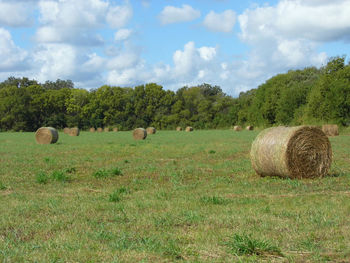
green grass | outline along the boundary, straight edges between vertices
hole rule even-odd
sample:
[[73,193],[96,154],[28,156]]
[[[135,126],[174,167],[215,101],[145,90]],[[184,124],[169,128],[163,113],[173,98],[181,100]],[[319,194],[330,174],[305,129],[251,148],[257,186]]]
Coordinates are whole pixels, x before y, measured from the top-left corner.
[[289,180],[257,176],[250,164],[249,155],[250,145],[258,132],[221,130],[188,132],[160,131],[143,141],[134,141],[130,132],[106,133],[93,133],[83,132],[77,138],[61,134],[57,144],[49,145],[35,144],[34,133],[0,133],[0,262],[220,262],[347,262],[350,257],[350,158],[350,136],[345,131],[341,136],[330,138],[334,154],[334,160],[329,176],[321,179]]

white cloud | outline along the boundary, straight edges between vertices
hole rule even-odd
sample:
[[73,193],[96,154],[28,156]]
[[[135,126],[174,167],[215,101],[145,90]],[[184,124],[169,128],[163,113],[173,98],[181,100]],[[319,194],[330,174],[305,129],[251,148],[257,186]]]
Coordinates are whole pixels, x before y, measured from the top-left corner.
[[125,5],[123,6],[115,6],[110,8],[107,15],[107,21],[112,28],[120,28],[125,26],[130,19],[132,17],[133,13],[132,9],[130,5]]
[[16,46],[12,39],[10,32],[2,28],[0,28],[0,71],[6,72],[22,70],[26,69],[29,66],[27,62],[28,57],[28,53],[20,48]]
[[216,32],[221,32],[228,33],[232,32],[234,26],[236,21],[236,15],[234,11],[232,10],[227,10],[221,13],[216,13],[212,10],[205,18],[203,24],[208,30]]
[[32,10],[33,12],[32,3],[29,2],[31,1],[26,2],[22,2],[18,1],[14,3],[14,1],[1,1],[0,4],[0,25],[13,27],[28,26],[32,24],[32,20],[30,17]]
[[166,6],[161,12],[159,16],[160,22],[164,25],[174,23],[191,21],[200,17],[200,11],[196,10],[190,6],[188,5],[182,5],[182,7],[181,8],[172,6]]
[[132,32],[132,30],[128,29],[121,29],[119,30],[115,33],[114,38],[117,41],[122,41],[126,40],[131,36]]

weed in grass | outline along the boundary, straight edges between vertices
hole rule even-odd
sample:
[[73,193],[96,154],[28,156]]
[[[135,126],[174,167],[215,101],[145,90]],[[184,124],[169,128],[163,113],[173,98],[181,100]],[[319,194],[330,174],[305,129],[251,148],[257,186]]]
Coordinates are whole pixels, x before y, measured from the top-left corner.
[[130,161],[126,159],[124,161],[125,164],[130,163]]
[[48,177],[46,173],[44,172],[40,172],[36,174],[35,178],[37,183],[42,184],[46,184],[48,181]]
[[98,169],[100,170],[96,171],[92,174],[94,176],[92,177],[99,178],[105,178],[109,176],[109,172],[107,170],[103,169]]
[[204,196],[200,198],[200,202],[204,204],[215,205],[223,205],[228,204],[230,200],[217,196]]
[[217,152],[214,150],[209,150],[209,154],[215,154]]
[[117,167],[115,169],[114,167],[111,171],[111,174],[116,176],[120,176],[123,175],[121,170]]
[[117,202],[121,201],[123,193],[124,194],[129,194],[130,192],[130,190],[128,188],[124,187],[120,187],[120,188],[116,190],[112,193],[109,196],[109,201],[112,202]]
[[7,188],[0,180],[0,190],[6,190]]
[[52,179],[55,181],[61,182],[66,183],[64,182],[68,182],[72,179],[67,175],[66,175],[64,171],[53,171],[51,175]]
[[76,168],[74,167],[68,167],[70,168],[66,168],[63,170],[66,174],[67,173],[71,174],[76,172]]
[[240,235],[238,234],[234,234],[234,236],[227,242],[225,242],[225,245],[229,248],[230,252],[236,255],[277,255],[282,256],[281,250],[277,247],[271,244],[269,241],[265,240],[261,240],[255,239],[250,235],[244,234]]

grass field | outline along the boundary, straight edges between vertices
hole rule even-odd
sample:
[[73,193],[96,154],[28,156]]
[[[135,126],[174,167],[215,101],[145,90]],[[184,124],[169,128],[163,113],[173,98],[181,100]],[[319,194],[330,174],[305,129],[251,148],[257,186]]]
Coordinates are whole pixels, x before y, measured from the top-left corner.
[[187,132],[161,131],[143,141],[133,141],[131,132],[89,133],[83,131],[79,137],[71,137],[60,132],[58,143],[51,145],[37,145],[33,133],[0,133],[0,262],[172,262],[176,261],[193,262],[350,262],[350,136],[345,134],[330,139],[333,149],[334,159],[329,177],[313,180],[287,180],[276,178],[259,178],[251,167],[249,156],[250,146],[258,132],[224,130]]

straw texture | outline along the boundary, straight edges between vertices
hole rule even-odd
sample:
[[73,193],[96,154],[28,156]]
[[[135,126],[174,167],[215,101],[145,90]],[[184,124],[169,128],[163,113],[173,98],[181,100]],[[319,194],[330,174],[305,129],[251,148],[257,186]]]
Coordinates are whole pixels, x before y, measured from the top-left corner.
[[321,130],[316,127],[307,126],[285,127],[280,126],[263,130],[256,138],[252,144],[250,155],[253,168],[260,176],[276,176],[288,178],[311,178],[322,177],[326,175],[331,165],[332,159],[332,152],[331,145],[327,137]]
[[56,129],[51,127],[41,127],[36,131],[35,136],[36,142],[39,144],[52,144],[57,142],[58,140],[58,133]]
[[328,124],[327,125],[323,125],[322,127],[322,131],[328,136],[338,136],[339,134],[339,132],[338,125],[334,125]]
[[193,127],[189,126],[187,126],[185,130],[187,132],[192,132],[193,131]]
[[136,128],[135,130],[134,128],[133,134],[133,138],[136,140],[141,140],[146,139],[147,135],[147,133],[145,129],[143,128]]
[[155,134],[156,133],[156,129],[153,127],[148,127],[146,130],[147,134]]

